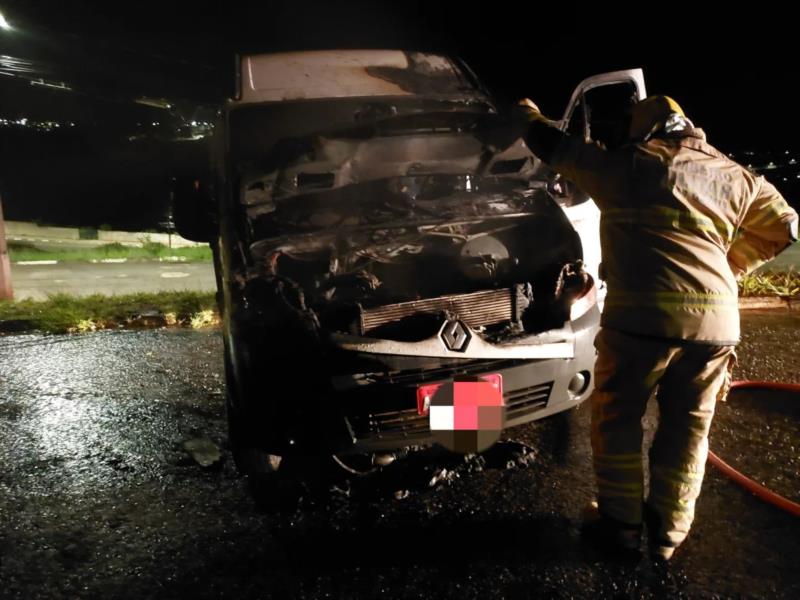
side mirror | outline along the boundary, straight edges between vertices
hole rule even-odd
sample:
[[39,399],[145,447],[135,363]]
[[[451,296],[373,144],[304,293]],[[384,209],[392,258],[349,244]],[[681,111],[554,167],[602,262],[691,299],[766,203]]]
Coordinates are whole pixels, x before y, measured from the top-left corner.
[[215,202],[206,186],[199,179],[185,178],[177,178],[173,180],[172,201],[172,212],[176,230],[180,236],[192,241],[210,243],[218,236],[218,221]]

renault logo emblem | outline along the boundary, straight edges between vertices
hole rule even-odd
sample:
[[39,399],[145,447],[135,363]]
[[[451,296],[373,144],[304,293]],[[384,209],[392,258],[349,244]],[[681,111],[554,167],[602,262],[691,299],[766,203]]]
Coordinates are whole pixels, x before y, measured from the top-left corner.
[[454,320],[446,323],[443,328],[440,335],[445,345],[449,350],[462,352],[465,351],[470,341],[471,335],[465,326],[460,321]]

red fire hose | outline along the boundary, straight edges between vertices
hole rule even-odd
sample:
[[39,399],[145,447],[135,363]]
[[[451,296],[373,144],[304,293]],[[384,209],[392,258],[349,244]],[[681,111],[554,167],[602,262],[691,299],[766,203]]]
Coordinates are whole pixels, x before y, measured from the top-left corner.
[[[800,505],[776,493],[752,480],[729,465],[715,454],[709,450],[708,461],[730,479],[762,500],[796,516],[800,516]],[[758,381],[736,381],[731,384],[731,389],[764,389],[781,391],[800,392],[800,384],[778,383]]]

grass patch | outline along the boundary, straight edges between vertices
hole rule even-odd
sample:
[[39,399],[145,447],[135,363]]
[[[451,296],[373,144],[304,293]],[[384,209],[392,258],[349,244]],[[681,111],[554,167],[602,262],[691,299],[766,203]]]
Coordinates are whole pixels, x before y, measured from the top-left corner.
[[204,293],[187,291],[156,293],[141,293],[115,296],[95,295],[79,297],[64,294],[53,295],[44,301],[25,300],[0,303],[0,331],[33,329],[53,333],[79,332],[122,327],[143,327],[184,326],[199,327],[217,324],[215,296],[213,292]]
[[125,246],[119,243],[113,243],[105,244],[91,248],[52,250],[41,249],[30,243],[13,241],[8,243],[9,256],[12,262],[46,260],[56,260],[66,262],[88,261],[110,259],[151,260],[176,256],[187,262],[209,262],[212,258],[211,248],[207,245],[195,247],[171,248],[161,243],[145,241],[142,247]]
[[791,297],[796,297],[800,296],[800,272],[793,270],[779,272],[775,271],[756,272],[745,276],[739,282],[739,294],[743,297],[772,296]]

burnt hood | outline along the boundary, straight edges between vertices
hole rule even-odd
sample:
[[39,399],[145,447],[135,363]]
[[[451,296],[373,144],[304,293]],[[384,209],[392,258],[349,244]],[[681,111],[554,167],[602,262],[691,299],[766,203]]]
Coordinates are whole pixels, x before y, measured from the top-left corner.
[[569,223],[561,210],[542,186],[527,188],[521,186],[518,181],[476,177],[472,175],[438,175],[434,174],[392,177],[352,184],[343,187],[303,194],[272,203],[264,210],[251,211],[251,233],[253,241],[312,233],[323,238],[345,231],[356,231],[364,228],[425,227],[466,222],[474,223],[490,219],[516,218],[524,216],[556,220],[571,230]]

